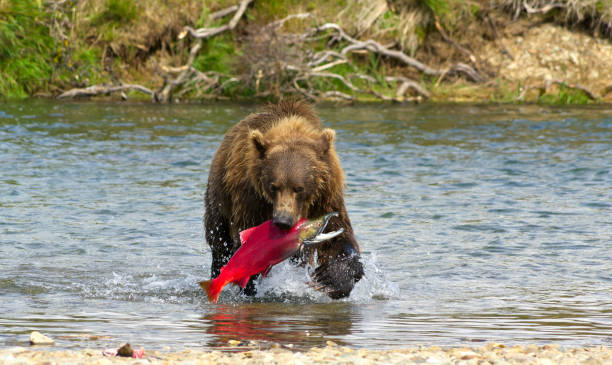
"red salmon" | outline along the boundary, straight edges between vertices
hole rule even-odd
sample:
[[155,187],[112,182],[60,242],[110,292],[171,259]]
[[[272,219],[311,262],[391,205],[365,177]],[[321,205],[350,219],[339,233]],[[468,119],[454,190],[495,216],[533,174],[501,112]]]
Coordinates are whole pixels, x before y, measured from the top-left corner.
[[312,220],[302,219],[288,231],[282,230],[273,224],[271,220],[265,222],[258,226],[250,228],[240,232],[241,246],[226,265],[222,267],[218,277],[214,279],[200,282],[200,286],[207,292],[208,300],[216,303],[223,288],[229,283],[234,283],[244,288],[247,284],[251,276],[267,271],[273,266],[285,260],[293,255],[304,245],[317,243],[341,234],[343,229],[325,234],[321,233],[331,217],[338,214],[330,213],[323,217]]

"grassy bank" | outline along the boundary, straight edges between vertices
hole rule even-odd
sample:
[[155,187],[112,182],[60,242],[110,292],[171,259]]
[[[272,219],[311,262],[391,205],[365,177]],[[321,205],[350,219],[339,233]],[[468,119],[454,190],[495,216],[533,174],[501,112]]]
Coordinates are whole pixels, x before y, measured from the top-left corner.
[[[250,1],[238,18],[239,10],[218,13],[241,2],[237,0],[153,0],[145,2],[133,0],[83,0],[53,1],[31,0],[0,0],[0,94],[6,98],[20,98],[32,96],[57,96],[67,90],[99,85],[115,89],[97,91],[101,96],[113,92],[125,98],[149,98],[164,102],[217,98],[238,99],[276,99],[285,94],[298,94],[314,100],[335,99],[358,101],[477,101],[514,102],[518,99],[548,103],[587,103],[607,100],[606,84],[591,85],[590,79],[564,79],[543,88],[543,79],[529,79],[529,75],[511,78],[483,52],[492,47],[500,54],[509,53],[502,39],[524,37],[528,29],[543,23],[558,24],[577,33],[589,32],[589,36],[609,43],[612,20],[612,1],[557,1],[553,7],[546,1],[496,0],[461,1],[457,0],[378,0],[304,1],[292,0]],[[232,23],[237,18],[233,27],[210,37],[199,38],[184,28],[215,29]],[[322,25],[330,23],[338,27],[322,29]],[[524,93],[526,86],[540,93]],[[574,67],[568,60],[566,68]]]

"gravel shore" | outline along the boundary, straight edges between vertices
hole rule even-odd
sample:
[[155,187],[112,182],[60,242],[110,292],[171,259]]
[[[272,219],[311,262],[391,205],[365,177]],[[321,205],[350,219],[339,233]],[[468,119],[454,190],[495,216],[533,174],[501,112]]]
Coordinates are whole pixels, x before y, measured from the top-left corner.
[[355,349],[338,346],[330,341],[326,347],[314,348],[304,352],[294,351],[286,346],[274,345],[269,349],[261,350],[254,347],[243,347],[240,352],[232,352],[189,350],[174,352],[147,351],[145,357],[140,359],[103,356],[101,350],[88,349],[72,351],[55,351],[50,347],[33,348],[17,347],[0,350],[0,364],[170,364],[330,364],[509,364],[612,364],[612,349],[604,346],[592,347],[565,348],[554,345],[507,346],[497,343],[490,343],[482,347],[462,348],[419,347],[387,350]]

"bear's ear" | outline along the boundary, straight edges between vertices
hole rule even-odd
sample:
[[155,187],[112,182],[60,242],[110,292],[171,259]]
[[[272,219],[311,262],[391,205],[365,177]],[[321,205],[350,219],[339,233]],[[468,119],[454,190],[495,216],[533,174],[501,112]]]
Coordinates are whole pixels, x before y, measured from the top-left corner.
[[263,135],[259,130],[255,130],[251,131],[250,136],[252,143],[258,153],[260,158],[264,157],[267,148],[267,144]]
[[319,146],[321,154],[323,155],[327,154],[329,150],[333,145],[335,138],[335,131],[331,129],[327,128],[322,131],[319,143]]

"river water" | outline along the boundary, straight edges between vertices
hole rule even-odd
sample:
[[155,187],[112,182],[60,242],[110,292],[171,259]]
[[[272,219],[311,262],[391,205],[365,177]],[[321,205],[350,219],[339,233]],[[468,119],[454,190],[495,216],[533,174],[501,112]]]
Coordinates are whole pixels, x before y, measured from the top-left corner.
[[202,235],[203,197],[211,158],[225,131],[257,107],[253,105],[221,104],[173,106],[109,103],[62,103],[30,101],[0,103],[0,347],[26,344],[29,332],[36,329],[53,337],[61,348],[112,347],[124,342],[156,349],[225,348],[229,339],[293,343],[299,349],[331,341],[353,347],[386,348],[408,345],[472,345],[489,340],[511,344],[612,345],[612,108],[600,107],[574,107],[445,105],[332,107],[317,108],[325,123],[337,131],[337,147],[347,177],[346,204],[363,252],[366,274],[349,299],[333,301],[308,287],[306,270],[283,263],[272,270],[270,277],[258,283],[259,295],[247,299],[228,286],[217,305],[207,303],[197,281],[209,278],[210,253]]

